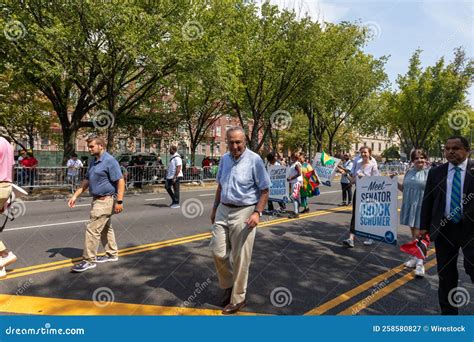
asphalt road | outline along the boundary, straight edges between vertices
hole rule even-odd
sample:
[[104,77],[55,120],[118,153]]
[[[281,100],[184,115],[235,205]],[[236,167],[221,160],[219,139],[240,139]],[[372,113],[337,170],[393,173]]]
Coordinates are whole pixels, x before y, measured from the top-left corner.
[[[20,259],[9,268],[8,277],[0,282],[0,314],[100,314],[215,315],[220,313],[218,304],[222,293],[218,286],[213,262],[208,246],[211,226],[209,217],[214,195],[213,189],[182,192],[181,209],[168,209],[169,199],[167,193],[133,195],[125,197],[125,211],[113,217],[113,225],[120,251],[119,262],[100,264],[95,269],[79,274],[69,272],[72,263],[82,255],[84,232],[90,209],[90,198],[79,200],[75,209],[69,209],[64,200],[25,202],[24,215],[9,224],[0,237]],[[265,216],[258,229],[250,272],[247,303],[243,313],[281,315],[323,314],[332,315],[427,315],[438,314],[436,263],[432,249],[428,258],[426,277],[420,280],[401,265],[407,257],[396,247],[380,243],[364,247],[360,238],[356,242],[356,248],[348,250],[340,245],[347,236],[351,208],[337,206],[341,199],[338,184],[331,188],[324,188],[321,196],[310,199],[311,212],[293,220],[280,217]],[[460,256],[460,286],[473,294],[473,287],[464,273]],[[400,226],[398,234],[400,244],[409,240],[409,228]],[[460,307],[460,314],[474,314],[472,304]]]

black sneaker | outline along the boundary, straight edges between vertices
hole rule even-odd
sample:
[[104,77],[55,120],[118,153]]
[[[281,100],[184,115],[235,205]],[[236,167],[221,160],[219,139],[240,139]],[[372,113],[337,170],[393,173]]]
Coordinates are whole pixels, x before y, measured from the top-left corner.
[[99,256],[96,258],[96,262],[99,263],[113,262],[118,261],[118,257],[117,256],[113,256],[106,255],[102,256]]
[[290,213],[288,217],[289,219],[298,218],[299,218],[299,214],[291,213]]
[[83,260],[78,264],[74,265],[71,269],[72,272],[83,272],[89,269],[92,269],[96,267],[96,263],[92,263],[85,260]]

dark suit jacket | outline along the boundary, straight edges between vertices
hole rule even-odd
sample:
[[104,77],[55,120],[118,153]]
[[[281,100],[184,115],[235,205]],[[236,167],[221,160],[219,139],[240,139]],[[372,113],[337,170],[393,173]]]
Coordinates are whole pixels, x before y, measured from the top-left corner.
[[[446,163],[430,170],[428,176],[421,211],[421,220],[420,229],[427,230],[430,234],[431,241],[435,241],[441,228],[449,222],[445,216],[447,179],[449,163]],[[463,215],[462,217],[463,227],[474,229],[474,161],[469,159],[464,181],[463,194]]]

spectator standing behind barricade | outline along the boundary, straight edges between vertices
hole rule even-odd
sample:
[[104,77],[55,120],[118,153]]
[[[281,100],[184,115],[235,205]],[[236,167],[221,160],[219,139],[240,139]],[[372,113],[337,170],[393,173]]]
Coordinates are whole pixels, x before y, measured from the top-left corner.
[[134,164],[135,174],[135,181],[134,186],[138,188],[142,189],[144,171],[146,163],[144,159],[143,155],[139,155],[136,160]]
[[[80,186],[68,202],[69,208],[74,208],[77,199],[83,192],[89,188],[89,192],[93,198],[91,206],[90,219],[87,225],[85,237],[85,242],[82,261],[72,267],[71,272],[83,272],[89,269],[95,268],[97,263],[113,262],[118,260],[118,249],[113,228],[111,223],[112,215],[122,212],[123,208],[123,199],[125,188],[125,182],[122,175],[119,164],[115,158],[105,151],[105,140],[99,137],[92,137],[86,140],[90,154],[95,157],[95,160],[91,161],[85,177]],[[100,241],[105,249],[106,255],[97,257],[97,252]]]
[[180,182],[183,177],[183,169],[182,171],[183,163],[181,157],[177,152],[177,146],[172,145],[169,150],[171,156],[168,165],[165,187],[167,191],[171,198],[172,202],[169,207],[175,209],[180,207],[179,203],[180,201]]
[[[370,147],[364,146],[360,150],[360,161],[354,161],[354,166],[350,173],[348,173],[344,170],[340,170],[343,175],[347,175],[351,181],[352,184],[356,184],[359,177],[372,176],[379,176],[380,174],[375,159],[371,157],[372,151]],[[343,241],[343,245],[349,248],[354,248],[355,230],[355,222],[356,200],[356,191],[354,191],[353,200],[352,215],[350,225],[350,234],[349,238]],[[364,245],[369,245],[373,244],[373,239],[369,239],[364,241]]]
[[78,155],[76,153],[72,153],[71,157],[67,162],[66,167],[67,165],[67,177],[68,183],[72,185],[74,192],[76,189],[76,187],[78,183],[79,173],[82,167],[83,167],[83,163],[78,159]]
[[37,159],[35,158],[32,150],[28,150],[27,153],[26,157],[22,159],[21,164],[25,171],[26,177],[26,183],[31,186],[30,187],[30,191],[32,191],[34,187],[31,187],[35,184],[36,174],[36,169],[39,163]]
[[[7,202],[12,192],[12,175],[14,164],[14,152],[11,145],[4,137],[0,137],[0,213],[6,210]],[[10,251],[8,251],[4,243],[0,240],[0,279],[7,277],[6,266],[7,266],[15,262],[18,258]]]
[[469,158],[471,151],[469,141],[463,136],[451,136],[447,141],[444,148],[445,156],[448,162],[438,167],[431,169],[428,174],[421,212],[420,235],[429,233],[431,241],[434,240],[439,280],[438,297],[442,315],[457,315],[460,305],[469,304],[469,296],[466,289],[458,287],[458,260],[459,250],[462,249],[464,269],[474,283],[474,162]]
[[[352,185],[351,181],[348,176],[352,169],[354,164],[350,157],[350,153],[345,153],[343,156],[343,164],[338,166],[338,172],[342,174],[340,180],[342,192],[342,203],[340,203],[340,206],[352,205]],[[344,171],[344,173],[340,171]]]
[[271,182],[263,161],[258,155],[246,147],[245,134],[241,127],[231,127],[226,132],[228,151],[221,159],[217,176],[218,185],[211,217],[212,226],[212,236],[210,247],[213,255],[219,281],[219,285],[224,290],[224,297],[221,305],[224,306],[223,314],[232,314],[237,312],[246,305],[246,292],[253,247],[257,226],[268,199]]
[[299,218],[299,210],[300,192],[303,181],[302,172],[302,166],[299,160],[299,155],[296,151],[291,154],[291,160],[292,162],[290,166],[289,176],[288,176],[287,180],[290,184],[290,197],[292,201],[294,208],[294,212],[289,214],[288,218]]
[[[412,238],[415,239],[419,237],[419,233],[421,216],[421,210],[425,188],[429,170],[426,166],[427,156],[425,152],[420,149],[412,150],[411,157],[411,161],[414,165],[414,167],[408,170],[404,177],[402,184],[398,184],[399,190],[403,192],[403,196],[400,217],[400,224],[410,226]],[[411,268],[415,268],[415,275],[419,277],[423,277],[425,273],[423,262],[423,259],[418,259],[415,257],[411,257],[405,264],[406,267]]]
[[[268,153],[266,158],[268,163],[267,166],[267,171],[270,166],[280,166],[281,164],[277,161],[274,153],[273,152],[269,152],[271,153]],[[283,212],[286,210],[286,206],[285,203],[279,202],[278,202],[279,206],[279,210],[276,212],[279,213]],[[274,212],[275,211],[273,203],[274,202],[269,200],[268,203],[268,209],[270,212]]]

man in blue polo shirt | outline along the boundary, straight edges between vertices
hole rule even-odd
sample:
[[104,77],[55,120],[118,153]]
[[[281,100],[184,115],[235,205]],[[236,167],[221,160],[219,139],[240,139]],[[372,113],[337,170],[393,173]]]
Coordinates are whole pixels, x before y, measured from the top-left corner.
[[[72,267],[72,272],[82,272],[96,267],[96,263],[112,262],[118,260],[118,250],[113,229],[111,223],[111,218],[113,213],[119,214],[123,209],[123,199],[125,188],[125,182],[122,175],[120,167],[115,158],[105,151],[105,141],[99,137],[90,137],[87,141],[89,153],[96,158],[89,166],[85,178],[80,186],[69,201],[68,204],[70,208],[74,208],[76,201],[80,194],[89,188],[89,192],[93,198],[91,206],[90,220],[87,226],[85,237],[85,245],[83,253],[83,260]],[[101,240],[106,253],[106,255],[97,257],[97,251]],[[117,198],[116,203],[114,199],[115,194]]]
[[[269,197],[270,178],[263,162],[259,155],[246,148],[245,134],[241,127],[231,127],[227,132],[228,152],[221,159],[217,176],[218,187],[216,193],[211,219],[213,225],[210,247],[213,254],[220,287],[225,289],[224,297],[221,305],[224,306],[223,314],[234,314],[246,305],[245,299],[250,265],[255,235],[255,230]],[[232,254],[232,267],[230,261],[230,254]]]

